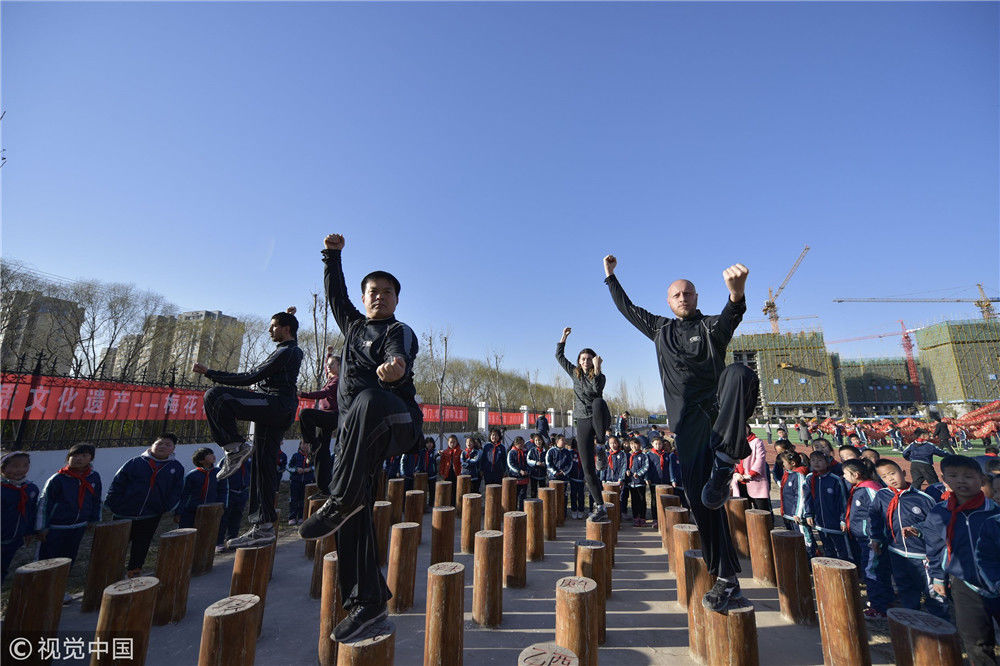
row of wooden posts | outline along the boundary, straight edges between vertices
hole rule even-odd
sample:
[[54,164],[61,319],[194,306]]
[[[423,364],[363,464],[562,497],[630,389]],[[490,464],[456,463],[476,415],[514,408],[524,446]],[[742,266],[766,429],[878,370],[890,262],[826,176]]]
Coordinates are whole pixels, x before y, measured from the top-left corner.
[[[527,562],[544,560],[544,541],[556,539],[556,529],[565,519],[565,483],[556,481],[518,509],[516,480],[486,486],[483,493],[472,493],[469,477],[458,477],[456,503],[452,506],[452,482],[437,482],[431,517],[431,564],[427,572],[424,664],[462,664],[465,565],[454,561],[456,521],[461,516],[460,551],[474,556],[472,620],[486,628],[502,624],[503,589],[527,585]],[[825,665],[871,664],[855,565],[836,559],[808,558],[801,533],[773,528],[771,512],[748,509],[748,499],[731,499],[726,508],[737,551],[751,561],[753,576],[760,584],[777,587],[781,615],[790,622],[807,625],[819,624]],[[211,571],[222,504],[199,506],[195,527],[161,534],[155,575],[122,580],[130,520],[97,525],[81,610],[100,610],[95,638],[106,640],[125,631],[135,638],[132,665],[144,662],[151,626],[177,622],[185,616],[190,578]],[[700,599],[714,583],[702,558],[698,532],[672,488],[657,485],[654,504],[669,571],[677,578],[678,602],[687,610],[691,655],[706,664],[754,665],[758,663],[756,622],[752,605],[731,609],[725,614],[705,611]],[[586,521],[586,539],[576,542],[574,575],[556,582],[556,643],[528,646],[519,657],[520,664],[540,664],[557,657],[560,663],[596,666],[598,648],[606,639],[606,599],[612,595],[612,571],[620,521],[619,484],[605,484],[604,499],[611,507],[608,522]],[[204,613],[199,665],[252,664],[275,557],[275,543],[236,551],[229,597],[210,605]],[[409,492],[400,478],[387,481],[385,499],[374,502],[374,519],[380,564],[388,564],[389,611],[400,614],[413,606],[417,556],[425,507],[426,479],[417,479]],[[342,645],[332,640],[333,627],[345,616],[338,589],[336,544],[334,535],[305,543],[305,554],[314,561],[309,594],[321,600],[319,664],[348,666],[392,663],[395,646],[394,627],[388,622],[376,633]],[[4,627],[5,634],[57,631],[71,560],[56,557],[17,568]],[[925,613],[893,608],[888,617],[897,664],[944,666],[962,664],[955,627]],[[94,654],[91,664],[113,664],[113,655]],[[306,510],[315,510],[322,502],[314,499]]]

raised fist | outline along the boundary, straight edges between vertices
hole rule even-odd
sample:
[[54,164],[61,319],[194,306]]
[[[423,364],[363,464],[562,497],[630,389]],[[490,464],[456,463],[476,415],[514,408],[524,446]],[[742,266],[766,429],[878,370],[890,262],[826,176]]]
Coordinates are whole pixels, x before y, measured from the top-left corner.
[[406,369],[406,363],[404,359],[395,355],[391,361],[384,363],[377,368],[376,372],[380,380],[386,383],[392,383],[397,381],[403,377]]
[[562,341],[563,339],[564,343],[571,333],[572,330],[571,327],[565,327],[563,331],[562,336]]
[[743,298],[745,285],[749,271],[745,265],[737,263],[724,270],[723,275],[726,285],[730,292],[735,302]]
[[617,260],[615,256],[609,254],[603,260],[606,276],[610,276],[614,274],[615,269],[617,265]]
[[324,240],[325,248],[329,250],[342,250],[345,244],[345,240],[343,236],[339,234],[331,234],[326,236]]

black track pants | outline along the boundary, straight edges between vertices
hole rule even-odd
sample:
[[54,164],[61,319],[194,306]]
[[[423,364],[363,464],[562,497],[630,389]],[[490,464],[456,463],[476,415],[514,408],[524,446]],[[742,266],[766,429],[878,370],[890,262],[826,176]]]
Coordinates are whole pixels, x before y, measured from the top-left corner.
[[321,492],[327,492],[332,478],[332,461],[330,451],[330,444],[333,433],[337,427],[338,413],[316,409],[307,408],[302,410],[299,414],[302,437],[310,446],[311,457],[315,461],[316,483]]
[[584,483],[594,502],[603,504],[601,485],[598,480],[595,462],[596,440],[598,436],[603,439],[605,431],[611,422],[610,412],[604,398],[597,398],[592,405],[592,416],[575,421],[578,445],[584,476]]

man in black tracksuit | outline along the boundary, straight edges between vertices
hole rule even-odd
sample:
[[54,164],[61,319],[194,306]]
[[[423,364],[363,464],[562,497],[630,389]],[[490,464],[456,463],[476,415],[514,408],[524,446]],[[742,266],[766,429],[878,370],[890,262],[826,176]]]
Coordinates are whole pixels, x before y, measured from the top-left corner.
[[[303,355],[296,341],[298,323],[292,307],[286,312],[276,313],[271,320],[269,330],[272,340],[278,344],[276,350],[261,364],[245,373],[231,373],[209,369],[201,363],[194,363],[192,370],[223,386],[213,386],[204,394],[204,408],[213,439],[227,452],[216,478],[222,480],[237,472],[252,452],[249,510],[250,531],[226,542],[228,548],[250,547],[274,541],[276,479],[273,472],[284,433],[294,421],[298,403],[296,382]],[[255,435],[256,446],[246,441],[238,429],[237,421],[251,421],[256,424]],[[257,384],[258,391],[232,388]]]
[[720,612],[741,595],[736,575],[741,569],[729,533],[724,505],[735,462],[750,454],[745,435],[746,423],[756,404],[759,384],[756,374],[744,365],[734,364],[724,368],[726,348],[747,309],[743,292],[748,270],[739,263],[723,272],[730,296],[720,316],[706,316],[697,310],[697,294],[689,281],[677,280],[668,289],[668,302],[677,319],[654,315],[632,303],[614,275],[617,260],[609,254],[604,260],[607,284],[617,308],[632,324],[655,343],[666,408],[680,461],[687,498],[701,537],[703,555],[710,573],[719,576],[716,585],[702,600],[706,607]]
[[408,453],[416,453],[423,444],[422,413],[414,398],[413,369],[418,347],[416,336],[410,327],[394,318],[399,292],[399,281],[389,273],[378,271],[368,274],[361,282],[365,314],[360,313],[350,301],[341,264],[344,237],[335,234],[326,237],[323,256],[327,297],[334,317],[344,336],[338,397],[340,431],[327,502],[298,528],[301,537],[313,540],[337,531],[340,591],[347,616],[334,630],[336,640],[342,642],[355,638],[387,616],[386,603],[391,595],[378,564],[372,515],[376,476],[385,459]]

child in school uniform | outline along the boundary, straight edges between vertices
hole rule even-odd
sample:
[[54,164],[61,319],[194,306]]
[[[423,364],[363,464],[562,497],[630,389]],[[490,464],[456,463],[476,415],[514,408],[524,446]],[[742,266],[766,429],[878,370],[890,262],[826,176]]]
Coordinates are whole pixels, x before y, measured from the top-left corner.
[[38,559],[65,557],[75,561],[86,528],[100,521],[102,488],[100,476],[91,466],[96,450],[93,445],[81,443],[70,447],[66,457],[66,465],[46,481],[40,496],[36,524],[38,535],[40,541]]
[[[546,451],[545,458],[547,477],[548,481],[562,481],[568,483],[568,479],[572,464],[572,459],[565,435],[556,435],[553,440],[553,445]],[[564,495],[564,503],[568,503],[569,497]],[[569,489],[564,487],[564,491]]]
[[641,450],[641,441],[637,438],[632,438],[629,443],[631,450],[628,456],[626,475],[626,482],[631,499],[633,519],[633,526],[643,528],[646,524],[646,501],[645,492],[649,467],[649,459],[647,454]]
[[948,619],[948,613],[941,596],[929,591],[930,583],[927,573],[927,555],[925,543],[917,526],[925,521],[935,504],[932,498],[907,482],[905,473],[893,459],[880,459],[876,467],[878,473],[886,486],[877,492],[871,503],[869,515],[872,535],[871,546],[877,557],[888,556],[892,573],[892,579],[900,606],[915,610],[921,610],[921,597],[924,596],[924,610],[940,618]]
[[954,609],[955,623],[971,663],[977,666],[996,665],[996,637],[993,630],[993,619],[1000,619],[1000,600],[981,576],[976,560],[976,548],[981,540],[987,521],[1000,514],[1000,507],[982,492],[982,470],[975,460],[964,455],[945,455],[940,463],[941,473],[951,492],[950,498],[932,507],[925,521],[918,527],[926,543],[929,571],[933,592],[943,597],[948,593]]
[[806,477],[806,488],[804,514],[807,524],[819,532],[825,557],[826,556],[850,561],[850,554],[846,538],[842,530],[847,504],[847,490],[843,479],[830,471],[829,460],[823,451],[814,451],[809,456],[810,472]]
[[418,453],[403,453],[399,458],[399,476],[404,479],[404,491],[414,490],[414,475],[416,471]]
[[869,512],[871,503],[877,491],[882,487],[871,478],[873,472],[867,462],[859,458],[843,461],[844,478],[851,486],[848,494],[843,527],[851,554],[850,560],[856,564],[861,582],[865,583],[869,607],[864,610],[865,617],[873,618],[884,617],[893,597],[891,587],[888,583],[891,578],[891,570],[887,555],[880,558],[874,556],[870,546],[871,538]]
[[425,437],[424,443],[425,443],[424,449],[417,454],[416,471],[427,474],[427,484],[428,482],[426,510],[433,506],[435,496],[439,462],[438,455],[436,448],[436,443],[433,437]]
[[470,476],[470,489],[472,493],[479,493],[481,481],[481,466],[482,450],[477,446],[476,441],[472,438],[466,438],[465,447],[461,455],[461,474]]
[[226,480],[219,482],[217,478],[218,468],[215,467],[216,454],[209,448],[203,447],[196,450],[192,457],[192,461],[195,467],[185,475],[180,501],[176,510],[174,519],[178,524],[180,528],[194,528],[197,508],[203,504],[219,502],[226,504],[228,494]]
[[279,488],[280,486],[283,475],[287,468],[288,464],[288,456],[279,448],[277,453],[276,466],[276,477],[275,488]]
[[570,440],[570,456],[571,466],[568,476],[570,492],[571,517],[577,520],[585,518],[585,496],[590,494],[585,492],[585,482],[584,473],[580,456],[578,443],[575,437]]
[[675,494],[679,495],[683,506],[687,507],[688,503],[684,487],[682,471],[679,456],[671,440],[667,439],[665,442],[665,449],[669,451],[668,456],[669,483],[675,490]]
[[310,444],[303,441],[296,452],[292,456],[288,464],[290,483],[289,506],[289,525],[298,525],[303,521],[305,493],[305,486],[315,482],[314,466],[311,456]]
[[529,468],[529,480],[528,497],[533,498],[538,498],[538,487],[546,487],[547,479],[547,471],[545,462],[546,450],[543,437],[540,433],[535,433],[532,437],[532,443],[528,448],[527,453],[527,457]]
[[9,568],[17,552],[22,546],[30,543],[34,537],[40,491],[35,484],[26,479],[30,469],[30,455],[24,451],[4,452],[0,458],[0,478],[2,478],[2,489],[0,495],[0,551],[2,555],[2,579],[5,579]]
[[517,501],[519,510],[523,508],[523,503],[526,496],[529,482],[529,468],[527,460],[527,453],[523,437],[517,436],[514,440],[512,445],[506,456],[507,463],[507,475],[517,480]]
[[807,550],[811,555],[814,551],[815,543],[812,532],[805,520],[806,477],[808,470],[800,454],[785,451],[781,456],[784,471],[782,476],[779,508],[785,524],[786,529],[797,531],[803,534]]
[[507,475],[507,450],[502,441],[502,435],[499,429],[494,428],[489,433],[490,440],[483,449],[479,464],[482,483],[485,485],[502,483],[502,478]]
[[[979,576],[985,587],[992,594],[1000,597],[1000,516],[995,515],[987,520],[984,524],[975,551]],[[1000,474],[993,478],[994,485],[1000,485]]]
[[455,490],[456,488],[458,475],[463,473],[463,464],[462,451],[459,447],[459,439],[454,435],[450,435],[447,440],[447,445],[445,449],[441,451],[439,459],[439,477],[441,481],[452,482],[452,489],[451,496],[453,505],[455,504],[456,496]]
[[224,500],[225,508],[221,520],[217,541],[216,552],[222,553],[230,550],[225,544],[227,540],[236,538],[239,534],[243,513],[249,499],[251,472],[251,459],[249,458],[242,463],[237,471],[220,484],[220,494],[224,493]]
[[628,505],[628,492],[625,482],[625,474],[628,464],[628,454],[622,449],[620,439],[616,436],[609,439],[609,448],[607,458],[607,466],[604,481],[621,483],[621,490],[619,498],[620,506],[620,513],[623,518],[626,517]]

